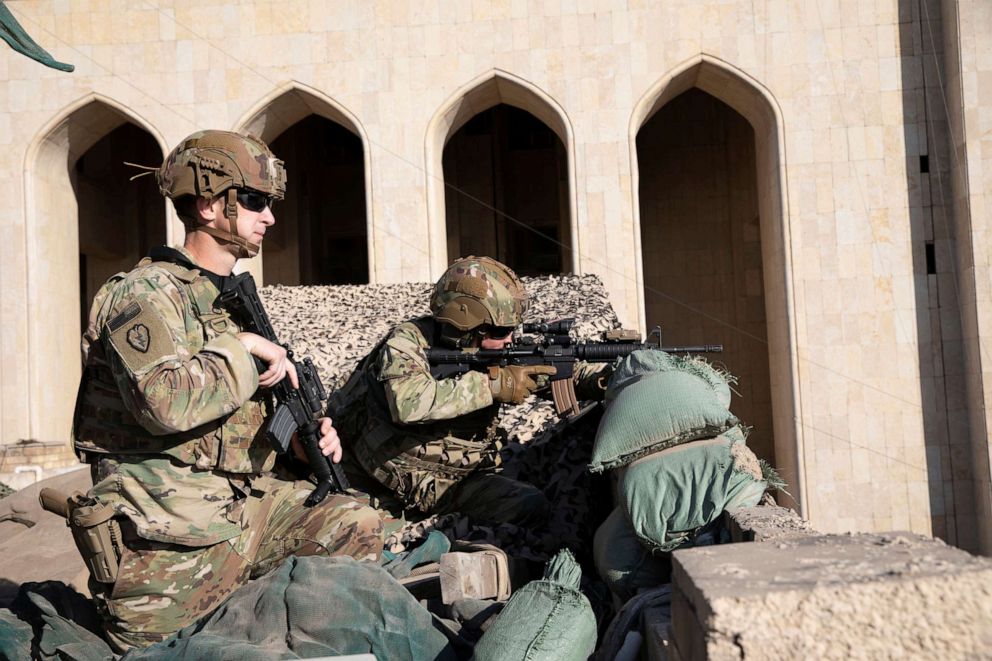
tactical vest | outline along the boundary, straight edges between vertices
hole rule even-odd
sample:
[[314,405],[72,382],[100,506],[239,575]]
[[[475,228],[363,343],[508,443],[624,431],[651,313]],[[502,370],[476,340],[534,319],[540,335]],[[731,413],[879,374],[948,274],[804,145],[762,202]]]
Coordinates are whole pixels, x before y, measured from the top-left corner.
[[[164,454],[184,464],[207,470],[214,469],[230,473],[251,474],[270,469],[276,456],[259,432],[269,406],[265,396],[258,393],[231,414],[186,432],[158,436],[149,434],[126,408],[106,358],[100,338],[90,336],[92,326],[84,337],[90,348],[77,397],[73,428],[74,450],[82,462],[92,462],[98,458],[90,455],[133,455]],[[215,308],[214,303],[219,294],[217,287],[197,271],[178,264],[144,258],[136,268],[157,268],[167,272],[183,293],[186,343],[191,353],[195,353],[221,333],[236,333],[240,330],[224,311]],[[100,289],[93,303],[94,311],[101,308],[127,274],[118,272]],[[106,319],[99,319],[95,331],[99,335]]]
[[[384,339],[362,360],[345,385],[331,396],[328,408],[348,457],[358,464],[363,472],[385,487],[407,507],[415,507],[424,512],[434,512],[448,490],[478,470],[499,466],[499,451],[505,443],[505,433],[497,427],[499,406],[495,405],[452,419],[423,424],[399,425],[392,420],[383,385],[378,379],[377,361]],[[433,319],[426,317],[413,322],[425,338],[433,338]]]

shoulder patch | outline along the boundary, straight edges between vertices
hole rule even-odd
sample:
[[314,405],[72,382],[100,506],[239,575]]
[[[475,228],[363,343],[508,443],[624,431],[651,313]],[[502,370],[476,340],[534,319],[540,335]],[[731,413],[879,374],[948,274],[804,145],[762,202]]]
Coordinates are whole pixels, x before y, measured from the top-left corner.
[[135,318],[141,312],[141,308],[140,304],[136,302],[131,302],[126,308],[107,323],[108,328],[111,333],[117,330],[122,326]]
[[168,327],[163,319],[151,304],[134,301],[106,324],[106,329],[112,349],[120,358],[129,372],[139,374],[167,358],[177,355],[175,344]]

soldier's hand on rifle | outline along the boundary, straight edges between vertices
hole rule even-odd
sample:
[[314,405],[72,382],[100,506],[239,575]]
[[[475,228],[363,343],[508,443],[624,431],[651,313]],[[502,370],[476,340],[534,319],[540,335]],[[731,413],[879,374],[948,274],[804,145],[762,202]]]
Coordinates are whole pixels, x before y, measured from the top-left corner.
[[299,387],[298,378],[295,367],[287,357],[287,350],[282,346],[274,343],[254,333],[242,332],[236,335],[251,355],[257,358],[268,367],[259,376],[259,387],[268,388],[278,383],[288,375],[294,389]]
[[[321,451],[324,456],[330,456],[334,463],[340,463],[343,453],[340,439],[332,423],[331,419],[326,416],[320,419],[320,432],[321,436],[318,442]],[[294,435],[291,441],[291,447],[295,456],[302,461],[307,461],[305,452],[301,444],[297,435]]]
[[534,377],[541,375],[554,375],[557,371],[555,367],[542,365],[528,366],[514,366],[503,367],[489,367],[490,385],[494,401],[505,403],[519,404],[530,394],[539,387]]

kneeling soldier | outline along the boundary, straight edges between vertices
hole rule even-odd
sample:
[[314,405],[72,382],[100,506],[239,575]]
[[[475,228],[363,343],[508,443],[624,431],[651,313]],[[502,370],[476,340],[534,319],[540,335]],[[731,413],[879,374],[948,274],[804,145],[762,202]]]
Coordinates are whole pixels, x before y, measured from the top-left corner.
[[[266,229],[275,224],[271,203],[283,197],[286,181],[283,165],[260,139],[222,131],[201,131],[187,137],[155,172],[161,192],[171,199],[187,231],[182,249],[157,248],[131,271],[113,276],[96,295],[82,342],[84,371],[77,401],[73,445],[81,460],[90,464],[94,485],[85,502],[87,517],[75,517],[93,529],[88,546],[79,544],[93,572],[90,585],[111,643],[120,651],[157,642],[210,611],[250,578],[263,574],[289,555],[349,555],[361,560],[378,560],[382,549],[383,528],[378,513],[347,495],[332,495],[312,509],[302,506],[313,486],[273,478],[274,453],[260,431],[271,403],[265,390],[286,378],[297,386],[297,376],[284,348],[252,333],[242,332],[216,301],[238,259],[256,255]],[[323,418],[319,445],[324,454],[340,462],[341,444],[329,418]],[[255,358],[267,367],[259,375]]]

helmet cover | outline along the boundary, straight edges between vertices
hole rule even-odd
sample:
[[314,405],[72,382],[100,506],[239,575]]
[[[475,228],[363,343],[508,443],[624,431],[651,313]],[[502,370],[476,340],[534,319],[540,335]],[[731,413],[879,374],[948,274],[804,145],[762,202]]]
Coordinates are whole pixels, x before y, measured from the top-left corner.
[[507,266],[491,258],[470,256],[459,259],[452,263],[436,284],[430,300],[431,312],[436,321],[449,324],[461,331],[468,331],[485,324],[497,327],[517,327],[521,322],[527,306],[527,295],[524,287],[518,276]]
[[276,157],[264,142],[255,136],[216,130],[206,130],[192,133],[174,149],[155,172],[160,191],[165,196],[174,200],[188,195],[212,199],[226,193],[225,214],[229,227],[227,231],[208,226],[195,227],[224,241],[235,244],[240,247],[239,257],[251,257],[259,252],[260,246],[250,242],[240,236],[237,229],[237,217],[236,190],[253,190],[280,200],[284,198],[286,187],[286,174],[283,162]]

